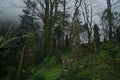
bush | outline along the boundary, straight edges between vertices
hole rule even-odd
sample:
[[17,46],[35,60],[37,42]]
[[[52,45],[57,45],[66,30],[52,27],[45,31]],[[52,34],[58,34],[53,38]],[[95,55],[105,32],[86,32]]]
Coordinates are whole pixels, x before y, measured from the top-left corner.
[[53,57],[46,57],[42,63],[36,68],[36,67],[31,70],[32,74],[29,78],[28,80],[55,80],[60,76],[62,72],[61,73],[62,69],[61,71],[61,66],[57,64],[56,63],[55,57],[51,56]]

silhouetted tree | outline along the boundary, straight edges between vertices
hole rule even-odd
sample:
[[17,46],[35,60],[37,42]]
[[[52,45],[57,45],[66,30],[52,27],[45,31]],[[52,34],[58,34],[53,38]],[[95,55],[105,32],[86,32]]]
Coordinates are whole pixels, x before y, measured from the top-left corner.
[[98,48],[100,41],[100,35],[99,30],[100,30],[97,24],[94,24],[94,43],[96,48]]
[[[28,0],[24,3],[26,4],[26,8],[24,9],[23,10],[24,15],[20,16],[21,18],[20,32],[23,34],[26,34],[30,32],[35,32],[36,27],[35,23],[36,24],[35,20],[36,18],[35,17],[34,10],[36,6],[36,3],[29,0]],[[30,10],[32,7],[33,11]]]
[[120,40],[120,25],[116,30],[116,39],[118,43]]
[[94,41],[96,42],[100,42],[100,35],[99,30],[100,30],[97,24],[94,24]]
[[108,22],[109,26],[108,24],[109,28],[109,39],[111,42],[112,38],[112,9],[111,0],[106,0],[107,2],[107,8],[108,16],[107,14],[108,20]]

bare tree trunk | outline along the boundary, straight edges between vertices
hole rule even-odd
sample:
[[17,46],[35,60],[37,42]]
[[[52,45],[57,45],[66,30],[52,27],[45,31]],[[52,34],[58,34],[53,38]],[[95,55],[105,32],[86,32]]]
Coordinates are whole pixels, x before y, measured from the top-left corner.
[[25,46],[24,44],[22,51],[20,58],[18,70],[16,77],[16,79],[19,79],[21,71],[23,60],[25,48]]
[[108,13],[108,17],[109,29],[109,41],[113,40],[112,39],[112,18],[111,5],[111,0],[107,0],[107,5]]
[[45,36],[44,49],[44,51],[48,52],[49,55],[49,0],[45,0],[46,8],[45,9],[45,13],[44,24]]
[[64,0],[63,9],[63,14],[64,12],[63,16],[63,20],[62,33],[62,42],[61,47],[63,50],[64,46],[64,32],[65,24],[65,20],[66,12],[65,14],[66,8],[66,0]]
[[[44,22],[45,26],[44,25],[45,29],[45,43],[44,47],[45,45],[44,49],[47,53],[49,55],[53,54],[52,53],[53,45],[54,45],[52,41],[53,39],[53,30],[52,29],[54,28],[56,20],[57,15],[57,11],[59,2],[59,0],[52,0],[54,1],[50,0],[45,0],[45,6],[46,4],[45,13],[45,18]],[[55,12],[54,10],[55,8]]]

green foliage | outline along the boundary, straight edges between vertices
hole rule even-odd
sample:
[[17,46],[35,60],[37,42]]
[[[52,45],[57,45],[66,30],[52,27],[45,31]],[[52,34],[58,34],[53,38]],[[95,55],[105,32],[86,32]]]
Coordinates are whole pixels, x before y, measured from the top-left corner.
[[61,56],[61,60],[69,59],[71,56],[71,54],[67,52],[64,52]]
[[45,68],[39,67],[41,68],[37,68],[33,70],[32,71],[33,75],[31,76],[30,77],[28,80],[39,80],[37,79],[42,80],[56,80],[61,74],[61,69],[59,67],[47,68],[49,69]]
[[47,68],[52,67],[56,65],[56,61],[54,56],[50,57],[46,57],[43,61],[41,65],[44,66],[49,67]]
[[108,52],[104,50],[100,52],[98,58],[98,59],[102,59],[100,60],[105,61],[110,60],[110,56]]
[[53,68],[49,70],[46,72],[45,80],[55,80],[59,77],[61,73],[61,69],[59,68]]
[[62,72],[61,67],[60,65],[56,65],[56,61],[54,56],[50,57],[46,57],[42,63],[36,68],[36,67],[32,69],[32,72],[33,76],[32,74],[28,80],[56,80],[61,74],[61,70]]
[[[116,56],[118,57],[113,58],[111,55],[110,51],[104,50],[100,50],[98,54],[88,53],[85,54],[82,59],[80,59],[79,63],[74,65],[75,64],[71,64],[73,65],[72,71],[70,72],[73,72],[66,75],[67,74],[62,74],[64,75],[60,77],[63,78],[65,78],[65,80],[81,80],[79,79],[86,80],[107,80],[105,79],[113,80],[113,79],[115,80],[119,78],[118,76],[120,73],[117,71],[113,71],[113,69],[119,70],[118,66],[119,68],[120,66],[119,67],[120,58],[119,53]],[[114,52],[118,51],[119,52],[119,48],[111,48],[111,51],[116,51]],[[117,66],[113,66],[115,65],[113,64],[114,62]],[[117,73],[113,75],[112,74],[112,73]],[[73,68],[75,67],[73,66],[79,66],[77,67]],[[72,74],[72,78],[70,77]],[[75,62],[76,64],[76,61]],[[115,77],[116,76],[118,77]]]
[[[71,69],[67,74],[62,72],[62,65],[64,64],[60,64],[56,63],[56,57],[52,56],[50,57],[46,57],[40,65],[36,68],[32,69],[32,74],[28,80],[81,80],[79,79],[84,80],[107,80],[105,79],[113,80],[117,80],[119,77],[119,73],[120,75],[119,70],[118,72],[120,65],[119,67],[120,57],[120,53],[119,49],[120,47],[113,48],[110,44],[106,44],[111,46],[107,47],[104,47],[104,50],[99,50],[98,54],[88,53],[86,53],[83,57],[78,60],[74,60],[71,66]],[[67,52],[65,52],[61,55],[61,59],[64,60],[66,60],[71,58],[71,54]],[[111,50],[112,51],[113,51],[117,52],[116,57],[111,56],[111,52],[106,49],[112,47]],[[115,73],[114,75],[112,74]],[[115,70],[117,71],[114,71]]]

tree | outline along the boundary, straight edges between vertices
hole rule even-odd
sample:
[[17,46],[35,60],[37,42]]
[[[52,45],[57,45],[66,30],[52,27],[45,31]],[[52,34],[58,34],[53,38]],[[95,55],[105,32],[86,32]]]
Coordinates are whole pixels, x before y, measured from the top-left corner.
[[99,28],[97,24],[94,24],[94,38],[95,46],[98,48],[100,41],[100,37]]
[[[52,44],[53,35],[53,31],[52,30],[55,26],[56,19],[58,6],[59,0],[45,0],[45,5],[46,5],[44,18],[43,23],[44,23],[45,37],[45,41],[44,48],[47,52],[49,56],[50,55],[52,54],[52,48],[53,42]],[[55,7],[55,11],[54,13],[54,9]]]
[[71,49],[73,54],[79,54],[80,50],[79,51],[80,45],[80,37],[79,32],[80,34],[80,28],[78,23],[72,22],[71,31],[71,40],[70,38],[71,44]]
[[107,8],[108,16],[107,14],[108,18],[109,28],[109,39],[111,42],[112,38],[112,9],[111,0],[106,0],[107,2]]
[[[0,38],[0,60],[2,61],[0,62],[1,69],[0,69],[3,73],[2,74],[3,78],[5,76],[7,76],[6,79],[10,79],[13,78],[11,79],[15,78],[15,76],[13,77],[12,75],[16,75],[15,72],[16,72],[15,68],[17,68],[19,56],[20,48],[19,50],[20,44],[18,45],[16,44],[18,39],[25,38],[23,37],[28,37],[28,35],[16,36],[16,32],[17,32],[16,26],[18,27],[20,27],[15,24],[12,23],[14,22],[3,22],[6,24],[1,24],[1,29],[2,31],[3,29],[4,33],[1,31],[0,32],[1,33]],[[2,64],[1,62],[3,62],[4,63],[6,64]],[[4,28],[4,29],[2,28],[3,26]]]
[[62,43],[61,48],[64,47],[64,30],[65,26],[66,14],[66,0],[63,0],[63,19],[62,32]]
[[[34,12],[36,5],[36,3],[29,0],[23,2],[26,4],[26,8],[24,9],[23,10],[24,15],[20,16],[21,18],[20,32],[20,33],[25,34],[29,33],[30,32],[35,32],[36,28],[36,26],[37,22],[35,22],[36,18]],[[33,11],[30,10],[31,7]]]
[[[26,74],[28,74],[28,67],[33,66],[34,58],[36,54],[35,53],[35,34],[38,27],[39,27],[38,22],[36,22],[36,17],[34,12],[36,7],[36,3],[33,1],[27,0],[23,2],[27,5],[26,6],[23,10],[23,14],[24,13],[21,17],[20,15],[21,21],[21,22],[19,30],[18,35],[31,35],[28,37],[24,37],[20,39],[19,39],[17,44],[20,43],[19,45],[20,47],[20,53],[21,55],[20,62],[19,66],[22,66],[18,68],[20,69],[19,70],[18,72],[21,72],[21,69],[26,71],[26,73],[21,73],[25,75]],[[18,73],[18,76],[24,77],[20,75],[20,73]],[[31,10],[32,8],[32,12]]]
[[80,20],[79,15],[80,17],[79,9],[81,5],[82,0],[75,0],[75,9],[74,14],[72,19],[71,28],[70,36],[71,46],[70,46],[73,54],[79,54],[80,52],[79,47],[80,49],[80,23],[81,25]]
[[56,40],[56,49],[59,50],[60,50],[61,46],[61,42],[62,32],[61,26],[56,26],[55,29],[54,33]]
[[83,21],[86,26],[88,37],[88,43],[92,42],[92,30],[93,16],[93,5],[95,1],[95,0],[90,1],[86,0],[84,0],[83,2],[82,0],[81,8],[81,12],[83,17]]
[[102,20],[102,25],[104,26],[103,29],[103,33],[105,34],[105,38],[106,40],[110,40],[111,42],[110,38],[112,38],[113,41],[115,36],[116,30],[116,29],[119,25],[119,17],[120,19],[119,14],[119,9],[118,11],[119,5],[118,6],[119,1],[117,0],[107,0],[107,9],[105,9],[103,13],[101,18]]
[[[19,31],[20,29],[20,33],[17,35],[23,35],[28,34],[32,36],[32,37],[35,36],[35,32],[36,32],[38,26],[40,26],[36,24],[38,24],[36,21],[36,17],[34,11],[35,13],[36,3],[35,2],[30,0],[27,0],[23,2],[27,5],[26,6],[23,10],[24,15],[20,16],[21,18],[21,23]],[[34,53],[34,48],[32,48],[36,46],[35,45],[27,46],[28,45],[28,41],[29,43],[30,42],[29,44],[32,42],[29,41],[29,39],[30,38],[22,38],[21,43],[22,44],[24,44],[21,46],[27,45],[25,46],[29,48],[26,49],[26,51],[28,50],[29,52],[29,49],[33,50]],[[34,40],[31,39],[31,41],[35,42],[34,41]],[[32,12],[31,10],[32,8]],[[26,53],[28,52],[24,52]],[[35,37],[34,38],[35,40]]]
[[100,39],[99,28],[97,24],[94,24],[94,41],[99,42],[100,42]]
[[[30,0],[28,1],[36,3],[37,6],[34,7],[33,4],[30,4],[30,7],[28,7],[31,12],[33,12],[38,19],[39,21],[40,19],[43,24],[44,34],[44,49],[45,53],[50,54],[48,55],[52,54],[52,46],[53,42],[52,44],[53,32],[54,34],[53,29],[55,25],[57,12],[58,6],[58,4],[60,0],[36,0],[32,1]],[[26,0],[23,1],[26,3]]]

